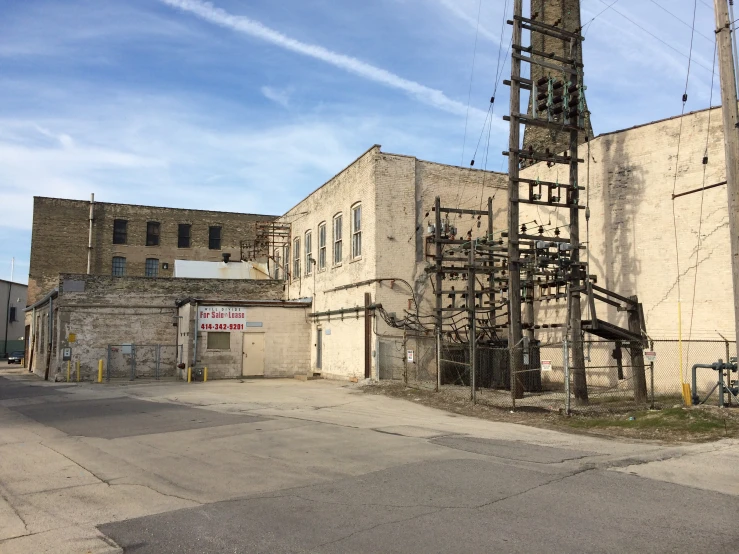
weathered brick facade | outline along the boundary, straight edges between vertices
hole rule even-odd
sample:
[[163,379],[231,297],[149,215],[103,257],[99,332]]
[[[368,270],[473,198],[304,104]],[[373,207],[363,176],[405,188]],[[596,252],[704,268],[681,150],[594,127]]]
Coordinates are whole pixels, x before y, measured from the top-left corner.
[[[581,28],[580,0],[531,0],[531,13],[537,15],[536,20],[547,24],[553,25],[559,21],[558,26],[566,31],[577,32]],[[531,146],[535,151],[543,152],[548,148],[553,152],[559,153],[569,149],[569,133],[563,132],[556,133],[544,128],[529,126],[524,130],[524,150]],[[560,57],[570,57],[570,43],[535,32],[532,39],[532,49],[553,54]],[[551,74],[566,81],[570,77],[552,71],[539,65],[531,64],[531,78],[534,82]],[[589,111],[586,117],[586,132],[581,134],[579,143],[584,143],[587,137],[592,137],[593,133]],[[576,58],[580,64],[583,60],[582,51],[578,51]],[[532,114],[532,107],[530,98],[528,112]],[[533,59],[546,59],[535,55]],[[587,79],[583,82],[587,87]]]
[[[223,252],[230,252],[234,260],[239,259],[241,241],[253,238],[255,221],[274,219],[274,216],[195,210],[191,210],[95,202],[94,207],[93,240],[91,271],[93,275],[111,275],[113,256],[126,258],[125,276],[144,276],[146,259],[157,259],[158,277],[172,277],[175,259],[192,260],[221,261]],[[87,261],[90,202],[55,198],[35,197],[34,204],[28,299],[29,306],[52,289],[60,273],[86,273]],[[126,244],[113,244],[114,219],[127,220]],[[191,224],[191,245],[186,248],[178,248],[178,224]],[[146,246],[147,222],[159,222],[159,245]],[[216,249],[209,248],[209,230],[211,226],[221,226],[221,247]]]
[[[98,360],[103,359],[113,370],[122,371],[121,364],[127,360],[108,359],[108,345],[120,346],[125,344],[146,345],[146,368],[140,360],[139,373],[153,373],[154,346],[163,345],[168,359],[163,360],[163,374],[174,375],[174,363],[186,359],[187,343],[193,336],[186,328],[179,332],[178,303],[190,298],[207,298],[211,301],[254,300],[280,302],[283,295],[283,282],[271,280],[238,280],[125,277],[98,276],[74,274],[64,274],[59,277],[58,285],[59,293],[52,303],[53,317],[49,318],[48,303],[35,309],[36,340],[33,345],[32,370],[41,376],[45,375],[48,367],[49,379],[66,378],[66,364],[62,360],[62,348],[73,348],[73,363],[80,362],[82,379],[90,379],[96,377]],[[31,324],[34,312],[27,312],[27,323]],[[217,372],[212,377],[229,376]],[[70,341],[70,334],[75,335],[76,341]],[[206,333],[200,333],[200,338],[204,341]]]

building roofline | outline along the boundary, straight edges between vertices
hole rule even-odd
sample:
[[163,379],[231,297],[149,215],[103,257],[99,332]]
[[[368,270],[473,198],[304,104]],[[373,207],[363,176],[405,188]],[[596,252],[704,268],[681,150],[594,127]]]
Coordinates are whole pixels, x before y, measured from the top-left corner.
[[713,106],[706,108],[689,112],[684,114],[676,115],[653,121],[618,130],[602,133],[594,137],[592,140],[603,137],[617,134],[632,130],[638,129],[644,127],[669,121],[678,119],[686,116],[693,115],[708,111],[710,110],[721,109],[721,105]]
[[[127,206],[141,208],[168,210],[188,211],[235,215],[275,218],[281,217],[279,215],[265,214],[260,214],[237,212],[199,209],[195,208],[178,208],[124,203],[104,202],[95,200],[94,204],[101,204],[113,206]],[[90,204],[90,200],[83,200],[41,196],[33,196],[34,199],[52,200],[81,203],[88,205]]]
[[506,173],[476,168],[467,168],[460,166],[442,163],[421,159],[415,156],[381,151],[381,144],[374,144],[345,167],[322,184],[313,190],[301,199],[288,210],[280,217],[284,218],[299,205],[315,193],[327,185],[345,172],[373,150],[377,149],[380,154],[411,159],[420,162],[453,168],[479,172],[486,172],[499,175],[508,175]]
[[0,279],[0,283],[8,283],[12,285],[15,285],[25,287],[27,288],[28,286],[27,284],[9,280],[4,279]]

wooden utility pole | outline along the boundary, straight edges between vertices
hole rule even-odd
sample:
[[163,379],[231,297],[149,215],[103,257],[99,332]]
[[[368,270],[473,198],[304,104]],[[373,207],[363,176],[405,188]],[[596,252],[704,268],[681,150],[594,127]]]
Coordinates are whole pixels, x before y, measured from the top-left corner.
[[[522,334],[520,263],[520,248],[518,236],[519,218],[519,180],[520,158],[518,153],[520,148],[520,120],[517,114],[520,112],[520,100],[521,59],[514,55],[511,60],[510,117],[509,153],[508,220],[508,263],[509,267],[508,304],[509,315],[508,346],[510,353],[510,371],[512,398],[523,398],[523,389],[519,387],[516,372],[521,371],[523,364],[523,353],[521,348]],[[522,28],[523,0],[514,0],[512,44],[520,45],[522,40]]]
[[726,174],[728,198],[728,209],[734,301],[734,315],[737,347],[739,350],[739,130],[737,126],[739,122],[739,109],[737,105],[737,99],[734,63],[732,51],[731,23],[728,12],[727,0],[714,0],[716,24],[716,36],[720,74],[725,152]]

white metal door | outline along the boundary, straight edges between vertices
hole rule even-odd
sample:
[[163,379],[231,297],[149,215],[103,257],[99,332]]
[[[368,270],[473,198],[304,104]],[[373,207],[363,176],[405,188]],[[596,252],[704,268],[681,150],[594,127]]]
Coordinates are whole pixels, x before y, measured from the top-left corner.
[[242,376],[264,376],[265,368],[265,346],[264,333],[244,333],[242,343]]

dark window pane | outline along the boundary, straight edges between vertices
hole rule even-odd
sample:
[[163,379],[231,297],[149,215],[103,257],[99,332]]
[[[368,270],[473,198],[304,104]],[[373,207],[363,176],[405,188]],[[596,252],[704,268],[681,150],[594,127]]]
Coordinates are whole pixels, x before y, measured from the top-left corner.
[[145,277],[158,277],[159,259],[147,258],[145,265]]
[[113,240],[113,244],[127,244],[127,220],[115,219],[114,222]]
[[221,249],[221,232],[222,228],[219,226],[210,226],[209,229],[209,249]]
[[147,227],[146,246],[155,246],[159,245],[160,227],[160,222],[147,222]]
[[207,332],[207,350],[230,350],[230,340],[231,332]]
[[178,248],[189,248],[191,245],[191,224],[178,224]]
[[9,321],[11,322],[15,322],[17,321],[16,308],[15,306],[11,306],[9,312]]
[[112,276],[125,276],[126,262],[126,257],[113,257],[112,264]]

